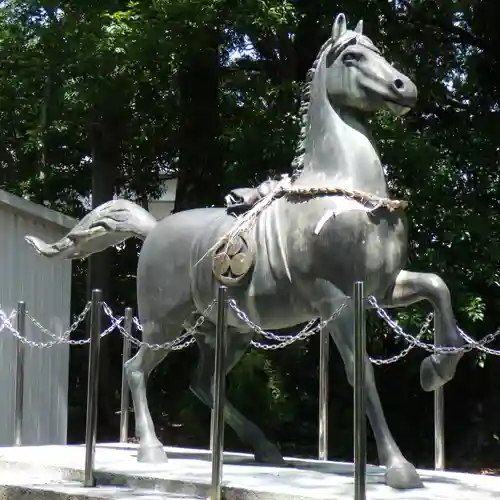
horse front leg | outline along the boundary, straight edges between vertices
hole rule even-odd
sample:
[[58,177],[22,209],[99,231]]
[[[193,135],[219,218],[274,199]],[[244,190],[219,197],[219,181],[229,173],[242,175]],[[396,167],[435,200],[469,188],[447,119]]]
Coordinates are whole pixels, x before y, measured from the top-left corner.
[[[376,385],[373,366],[368,357],[365,355],[365,377],[366,411],[376,442],[380,463],[386,466],[386,485],[396,489],[410,489],[423,487],[423,483],[414,466],[404,457],[391,433],[386,420]],[[343,360],[348,381],[352,387],[354,383],[354,343],[353,320],[353,308],[350,304],[328,328],[334,341],[337,346]],[[331,308],[323,308],[322,318],[331,316]]]
[[[432,273],[424,273],[402,270],[398,275],[394,285],[389,291],[383,302],[382,307],[403,307],[426,299],[433,305],[435,312],[435,337],[436,345],[450,347],[461,347],[466,343],[458,331],[452,308],[450,291],[441,277]],[[446,353],[432,354],[422,361],[420,372],[421,385],[424,391],[433,391],[442,386],[453,378],[456,371],[457,365],[463,355],[463,351],[455,353]]]

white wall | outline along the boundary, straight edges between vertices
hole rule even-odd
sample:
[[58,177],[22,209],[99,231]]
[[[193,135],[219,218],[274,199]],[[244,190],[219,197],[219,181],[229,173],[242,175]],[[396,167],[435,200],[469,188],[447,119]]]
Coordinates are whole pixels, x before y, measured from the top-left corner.
[[[71,227],[71,219],[21,199],[0,191],[0,308],[7,313],[16,308],[19,300],[25,301],[27,310],[50,331],[59,335],[68,328],[70,321],[71,265],[69,261],[54,260],[39,256],[24,240],[26,234],[40,237],[48,241],[55,241],[67,232],[68,227],[62,227],[57,221]],[[26,348],[25,371],[23,444],[30,445],[53,444],[66,444],[68,405],[67,401],[68,389],[69,347],[64,344],[47,349]],[[16,371],[16,343],[10,332],[3,330],[0,335],[0,445],[13,445],[15,375]],[[26,319],[27,337],[38,342],[52,340],[36,328]],[[53,222],[46,221],[43,216],[50,213]],[[14,201],[17,208],[10,203]]]
[[159,199],[151,200],[150,199],[148,211],[158,220],[160,220],[171,214],[172,210],[174,209],[176,194],[177,185],[177,181],[176,177],[171,179],[166,179],[163,184],[163,193]]

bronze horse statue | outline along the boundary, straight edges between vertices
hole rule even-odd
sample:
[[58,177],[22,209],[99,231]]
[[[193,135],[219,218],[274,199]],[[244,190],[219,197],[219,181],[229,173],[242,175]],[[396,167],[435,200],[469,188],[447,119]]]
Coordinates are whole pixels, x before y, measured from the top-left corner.
[[[401,307],[426,299],[436,311],[436,340],[441,345],[457,347],[465,344],[458,332],[446,284],[435,274],[406,271],[408,234],[404,207],[380,202],[389,198],[383,166],[373,139],[367,127],[369,114],[386,109],[396,116],[402,116],[416,104],[417,92],[414,83],[386,60],[370,39],[363,35],[361,20],[354,30],[347,29],[345,16],[341,14],[335,18],[331,36],[321,48],[307,78],[300,110],[302,125],[289,191],[272,199],[247,228],[242,239],[254,247],[252,266],[246,267],[245,278],[229,288],[229,295],[254,323],[271,330],[293,327],[318,317],[328,318],[351,293],[355,281],[364,281],[366,295],[373,295],[383,307]],[[127,200],[113,200],[93,210],[64,238],[51,245],[28,235],[27,240],[41,255],[69,258],[83,258],[133,236],[144,239],[137,270],[137,300],[144,341],[150,344],[176,340],[181,333],[186,320],[195,320],[215,298],[219,280],[216,276],[212,249],[240,220],[226,208],[193,209],[173,214],[158,222],[144,209]],[[155,350],[143,345],[126,366],[135,412],[140,461],[159,463],[166,460],[164,448],[156,436],[147,401],[146,385],[149,374],[168,355],[168,350]],[[423,486],[414,466],[405,459],[389,430],[376,387],[372,364],[366,359],[367,414],[376,440],[380,463],[386,466],[386,483],[395,488],[405,489]],[[191,391],[208,406],[212,406],[211,383],[214,354],[215,314],[213,311],[195,335],[200,354],[199,364],[191,384]],[[279,449],[265,437],[262,431],[227,402],[225,409],[225,419],[242,441],[253,448],[257,461],[276,464],[284,462]],[[449,381],[454,375],[461,353],[442,353],[428,356],[421,364],[421,384],[424,390],[432,391]],[[327,327],[342,357],[349,383],[353,382],[353,339],[352,300]],[[228,372],[240,361],[255,334],[231,309],[228,315],[228,346],[226,364]]]

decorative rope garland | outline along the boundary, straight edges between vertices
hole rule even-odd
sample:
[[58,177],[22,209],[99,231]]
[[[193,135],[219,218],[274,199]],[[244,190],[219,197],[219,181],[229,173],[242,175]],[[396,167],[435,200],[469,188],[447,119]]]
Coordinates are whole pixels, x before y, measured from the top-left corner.
[[408,206],[408,202],[403,200],[393,200],[357,190],[350,190],[338,187],[305,187],[293,185],[288,175],[283,175],[281,181],[277,183],[273,190],[268,194],[262,198],[249,210],[236,219],[236,224],[211,247],[199,260],[196,265],[208,255],[215,252],[224,243],[227,248],[237,235],[252,228],[260,214],[277,199],[287,196],[291,198],[296,197],[303,197],[332,196],[341,195],[353,199],[362,203],[370,202],[375,205],[371,211],[381,207],[387,208],[391,212],[397,209],[405,210]]
[[285,195],[311,197],[329,195],[327,196],[342,195],[354,199],[361,202],[373,202],[377,206],[373,208],[384,207],[392,211],[398,209],[405,210],[408,206],[408,202],[404,200],[394,200],[387,198],[381,197],[368,193],[356,190],[350,190],[342,188],[318,187],[313,187],[309,188],[292,185],[288,187],[282,187],[279,193],[276,193],[275,198],[281,197]]

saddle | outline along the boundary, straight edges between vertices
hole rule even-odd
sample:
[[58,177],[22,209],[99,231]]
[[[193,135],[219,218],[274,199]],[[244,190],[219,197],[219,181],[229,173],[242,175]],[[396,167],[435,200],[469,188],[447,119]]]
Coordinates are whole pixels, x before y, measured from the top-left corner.
[[[255,262],[255,251],[256,245],[251,236],[247,231],[242,231],[233,238],[231,242],[223,240],[213,253],[213,259],[212,268],[214,275],[219,282],[227,286],[235,286],[244,283],[246,278],[250,276]],[[278,181],[268,180],[253,188],[248,187],[235,189],[229,192],[225,197],[226,212],[234,217],[238,217],[248,211],[260,200],[271,192],[275,187]]]
[[248,187],[235,189],[229,192],[229,194],[224,197],[227,213],[236,217],[248,211],[261,199],[270,193],[275,187],[278,181],[274,180],[268,180],[263,182],[254,188]]

